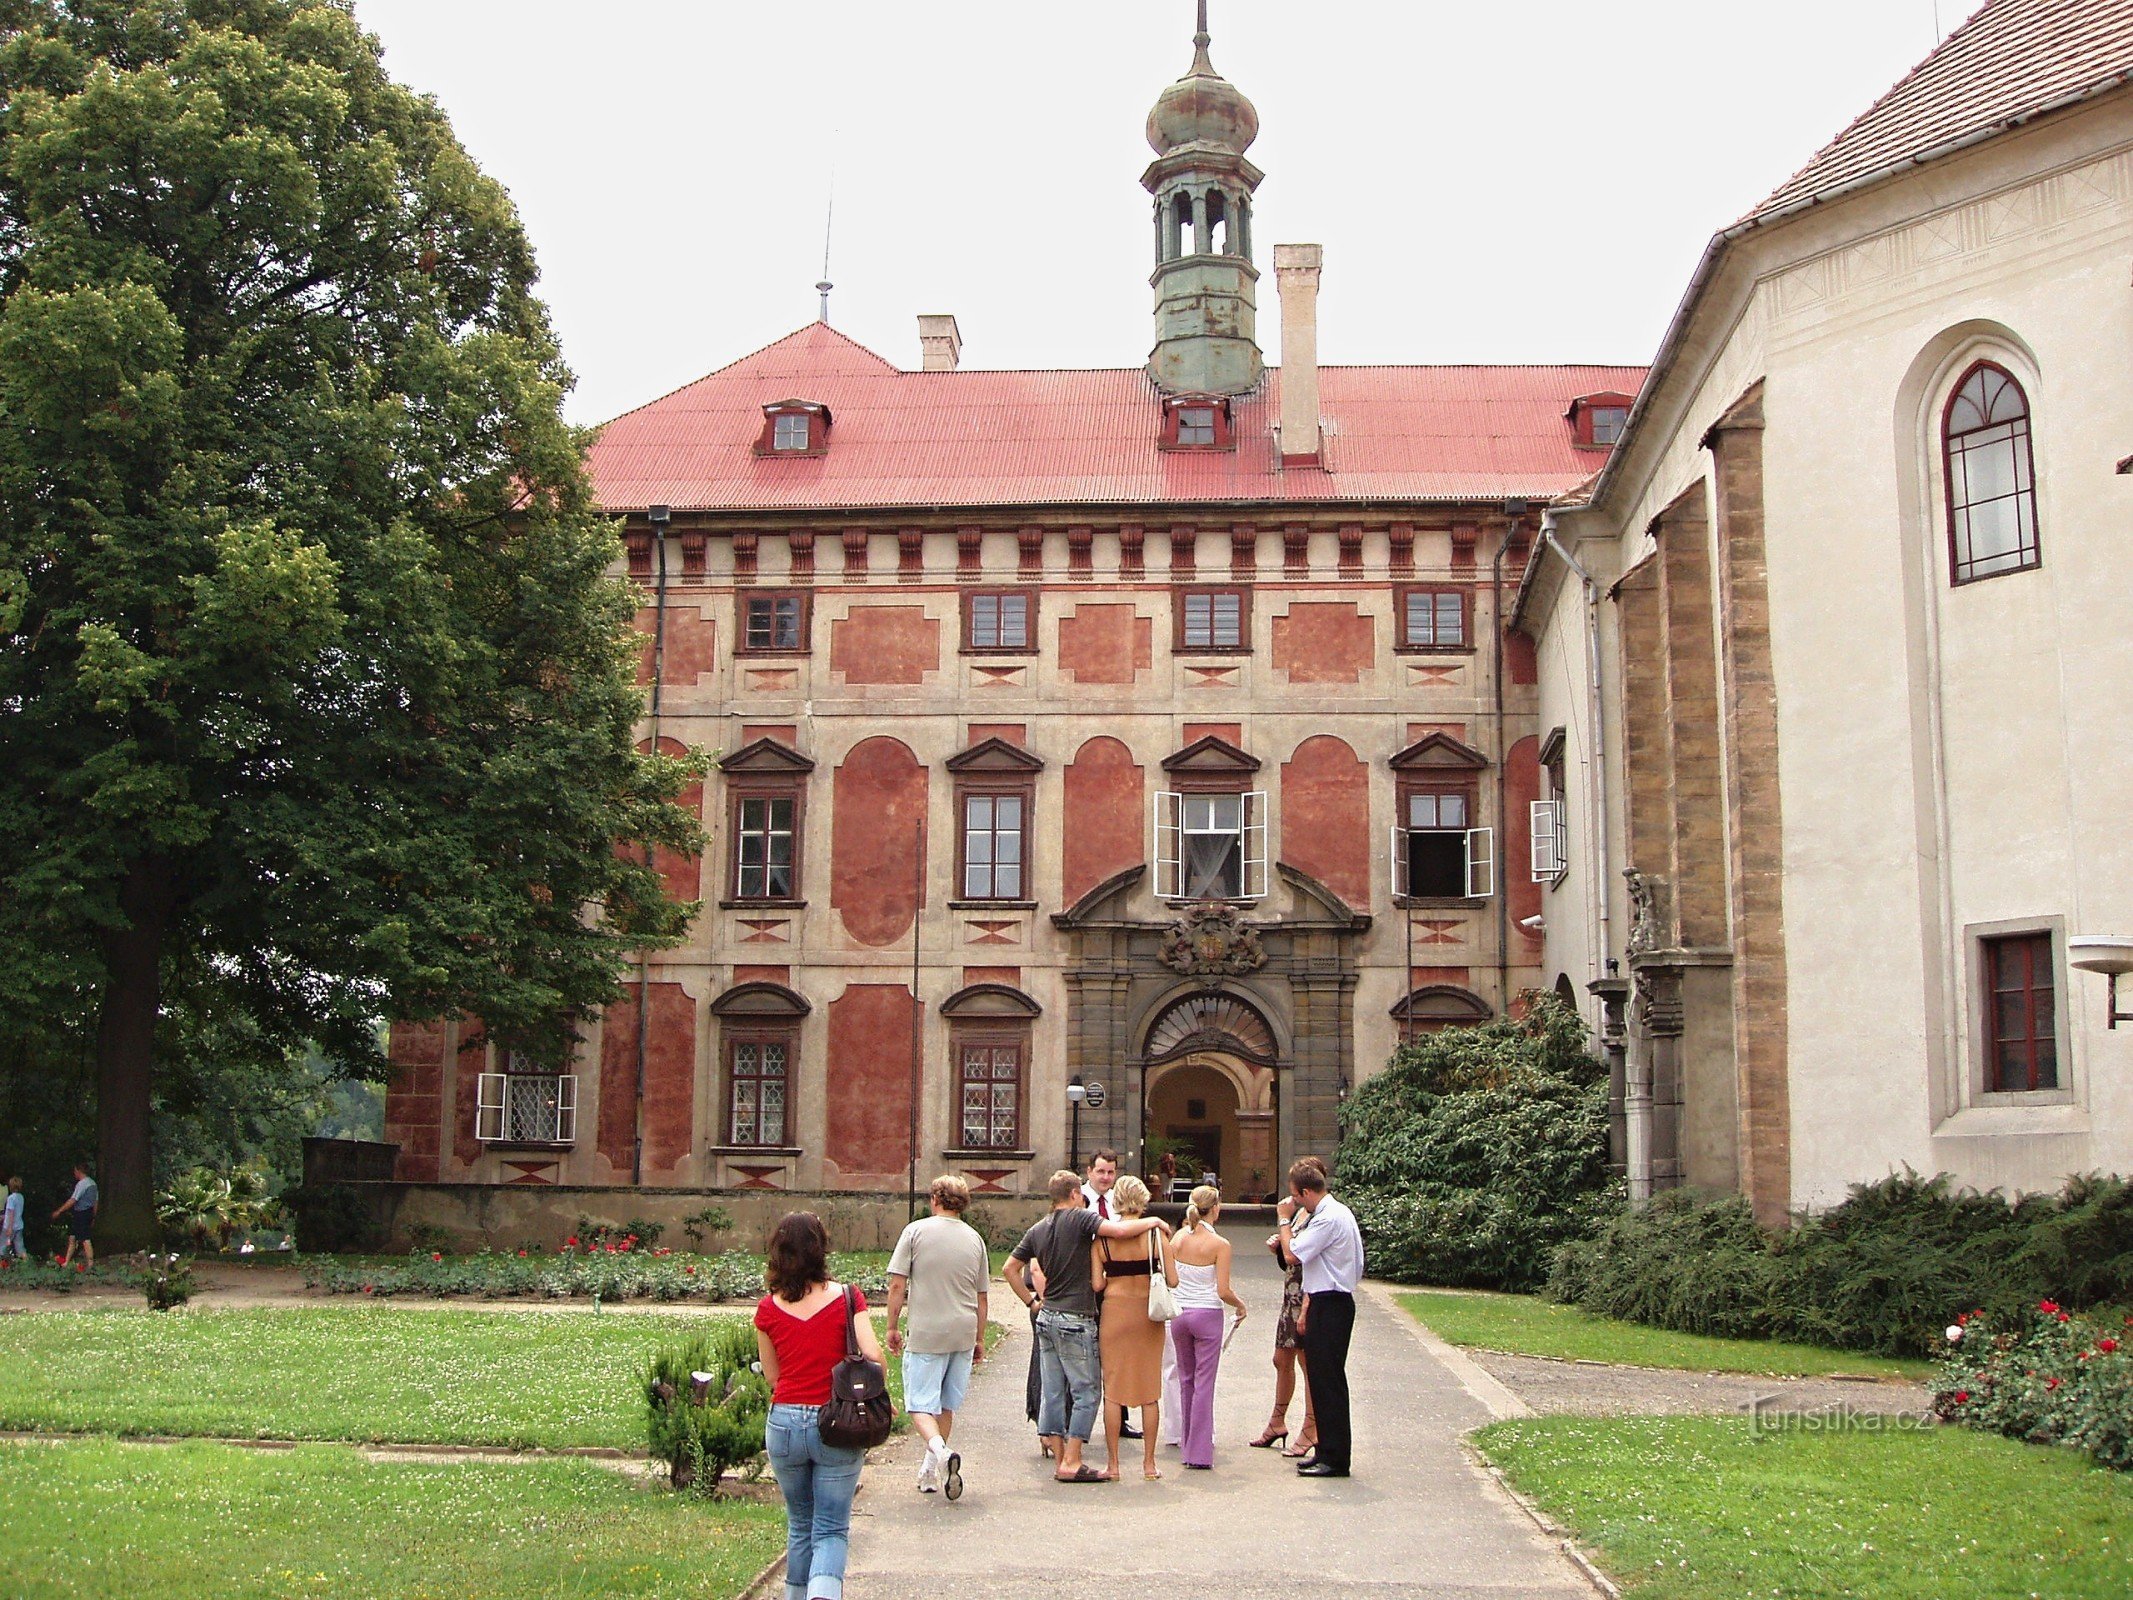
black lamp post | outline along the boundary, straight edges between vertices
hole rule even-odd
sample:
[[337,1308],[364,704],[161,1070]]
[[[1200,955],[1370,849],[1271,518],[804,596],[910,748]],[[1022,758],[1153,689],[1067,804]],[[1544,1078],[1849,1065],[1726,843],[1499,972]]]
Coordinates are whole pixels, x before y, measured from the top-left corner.
[[1069,1079],[1067,1094],[1071,1107],[1071,1145],[1070,1166],[1078,1173],[1081,1169],[1079,1154],[1079,1125],[1081,1112],[1088,1095],[1082,1076],[1078,1072]]

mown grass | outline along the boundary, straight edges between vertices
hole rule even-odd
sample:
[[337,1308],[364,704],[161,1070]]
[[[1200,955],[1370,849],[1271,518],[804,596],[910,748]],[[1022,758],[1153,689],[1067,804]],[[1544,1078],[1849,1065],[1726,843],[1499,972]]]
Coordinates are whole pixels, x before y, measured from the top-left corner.
[[[645,1447],[640,1378],[655,1348],[684,1339],[703,1318],[738,1313],[602,1314],[583,1309],[524,1312],[415,1308],[341,1303],[330,1306],[153,1313],[126,1307],[29,1313],[6,1319],[8,1359],[0,1362],[0,1428],[125,1434],[469,1444],[515,1447]],[[888,1362],[892,1394],[901,1408],[900,1362]]]
[[1933,1374],[1932,1364],[1777,1341],[1727,1339],[1682,1333],[1606,1318],[1533,1295],[1422,1292],[1400,1293],[1399,1300],[1408,1311],[1449,1343],[1526,1355],[1708,1372],[1734,1372],[1759,1375],[1850,1375],[1925,1380]]
[[0,1445],[0,1481],[6,1484],[6,1535],[0,1539],[0,1593],[18,1600],[105,1600],[114,1595],[151,1594],[158,1600],[431,1600],[469,1596],[490,1600],[692,1599],[734,1596],[784,1545],[783,1513],[776,1505],[706,1504],[583,1462],[543,1460],[503,1463],[369,1462],[347,1445],[315,1445],[268,1453],[200,1442],[162,1448],[87,1439],[52,1445]]
[[1855,1596],[1881,1600],[2107,1600],[2133,1595],[2133,1478],[2098,1468],[2071,1454],[1950,1428],[1795,1427],[1759,1431],[1746,1419],[1553,1417],[1496,1424],[1475,1438],[1516,1484],[1596,1552],[1601,1566],[1636,1600],[1827,1600]]

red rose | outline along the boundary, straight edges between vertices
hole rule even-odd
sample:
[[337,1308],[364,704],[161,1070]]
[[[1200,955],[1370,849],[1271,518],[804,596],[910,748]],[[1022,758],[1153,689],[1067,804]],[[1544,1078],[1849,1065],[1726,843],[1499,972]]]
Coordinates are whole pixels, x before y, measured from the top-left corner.
[[2039,1310],[2047,1315],[2058,1313],[2060,1308],[2056,1302],[2050,1299],[2044,1299],[2039,1304]]
[[2048,1391],[2054,1391],[2061,1386],[2061,1379],[2055,1376],[2047,1379],[2047,1387]]
[[1968,1390],[1959,1390],[1954,1393],[1953,1398],[1954,1403],[1958,1405],[1967,1404],[1971,1397]]
[[576,1248],[579,1244],[578,1237],[572,1236],[565,1240],[566,1248]]
[[440,1262],[442,1258],[441,1252],[432,1252],[431,1259],[435,1262]]
[[527,1253],[524,1249],[520,1249],[516,1253],[519,1258],[526,1258]]
[[2097,1342],[2097,1350],[2103,1353],[2111,1353],[2117,1351],[2118,1343],[2114,1338],[2104,1337]]

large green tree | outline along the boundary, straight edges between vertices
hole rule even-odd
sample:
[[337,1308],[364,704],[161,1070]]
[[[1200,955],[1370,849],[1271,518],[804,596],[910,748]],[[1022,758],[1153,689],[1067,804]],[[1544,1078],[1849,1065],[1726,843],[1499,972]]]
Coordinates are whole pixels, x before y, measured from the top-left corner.
[[392,82],[343,0],[0,0],[0,906],[0,1005],[20,1018],[92,1018],[105,1223],[118,1243],[150,1237],[150,1114],[159,1027],[181,1008],[257,1041],[314,1041],[334,1059],[378,1069],[377,1017],[477,1014],[501,1043],[560,1057],[577,1018],[615,996],[629,951],[678,938],[692,909],[669,900],[646,863],[649,845],[696,849],[698,826],[674,803],[688,764],[636,753],[631,597],[582,472],[583,437],[560,417],[568,377],[534,288],[535,259],[506,193],[476,168],[435,103]]

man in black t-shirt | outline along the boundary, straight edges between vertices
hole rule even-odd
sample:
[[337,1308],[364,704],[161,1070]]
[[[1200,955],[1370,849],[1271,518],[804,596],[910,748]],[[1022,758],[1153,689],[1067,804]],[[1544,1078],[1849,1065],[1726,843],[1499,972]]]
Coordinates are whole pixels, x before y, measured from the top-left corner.
[[[1079,1175],[1063,1170],[1053,1174],[1048,1187],[1053,1209],[1015,1246],[1004,1272],[1016,1297],[1036,1310],[1036,1333],[1043,1388],[1038,1427],[1047,1449],[1055,1456],[1057,1481],[1076,1483],[1103,1481],[1103,1474],[1083,1464],[1082,1451],[1093,1430],[1102,1390],[1097,1328],[1097,1301],[1091,1284],[1090,1249],[1096,1237],[1136,1238],[1165,1225],[1157,1219],[1105,1220],[1084,1206]],[[1045,1286],[1041,1302],[1028,1284],[1028,1264],[1035,1261]]]

